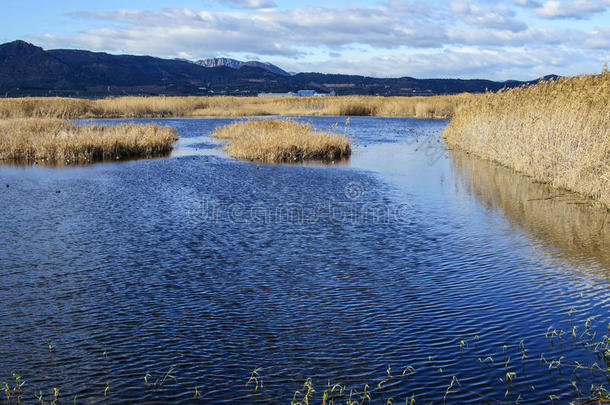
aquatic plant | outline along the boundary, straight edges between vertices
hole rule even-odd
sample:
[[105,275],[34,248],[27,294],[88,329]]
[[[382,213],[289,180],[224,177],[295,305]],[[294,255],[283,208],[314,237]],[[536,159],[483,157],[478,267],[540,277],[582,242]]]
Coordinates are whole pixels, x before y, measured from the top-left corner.
[[347,157],[351,154],[351,147],[346,136],[327,132],[317,131],[309,124],[285,119],[275,120],[250,120],[237,122],[217,128],[210,136],[227,141],[226,152],[232,157],[256,161],[281,163],[308,160],[317,160],[332,161]]
[[254,386],[254,390],[255,392],[259,390],[264,388],[264,384],[262,378],[260,374],[262,368],[255,368],[257,369],[253,370],[247,383],[246,382],[246,386],[250,385],[252,383]]
[[[476,351],[490,346],[477,344],[482,338],[476,335],[472,338],[456,339],[450,342],[456,349],[455,360],[461,362],[455,365],[455,373],[442,375],[443,382],[437,387],[426,386],[436,403],[464,402],[469,398],[479,398],[486,403],[528,403],[533,400],[528,394],[536,391],[536,387],[527,381],[526,365],[522,363],[521,373],[518,368],[509,367],[509,359],[504,362],[494,361],[494,357],[508,359],[526,352],[526,342],[523,338],[517,343],[499,346],[490,353]],[[553,326],[535,336],[527,337],[541,339],[551,345],[556,341],[564,339],[563,344],[572,344],[585,356],[574,360],[574,352],[568,348],[547,356],[541,353],[539,357],[542,370],[551,374],[558,384],[556,391],[545,394],[549,401],[578,405],[593,403],[610,403],[610,392],[604,382],[610,378],[610,323],[607,332],[602,338],[597,337],[600,328],[594,316],[578,321],[569,314],[568,323],[583,323],[582,329],[588,330],[588,334],[578,334],[576,339],[568,338],[569,334],[558,333],[551,337],[553,331],[558,330]],[[307,405],[316,403],[324,405],[346,404],[351,405],[363,405],[371,403],[400,403],[414,405],[417,399],[410,389],[419,389],[412,385],[420,371],[420,367],[434,372],[437,366],[431,362],[432,355],[426,355],[428,363],[422,358],[417,369],[412,366],[384,366],[385,371],[376,390],[370,390],[368,383],[361,388],[328,381],[323,391],[316,389],[313,378],[307,378],[294,393],[291,403],[295,405]],[[15,372],[10,382],[2,382],[5,403],[59,403],[71,396],[77,403],[77,396],[68,389],[56,386],[46,397],[42,390],[34,389],[20,374]],[[494,372],[502,384],[491,392],[479,391],[486,388],[460,374],[460,367],[476,358],[486,374]],[[241,399],[252,399],[252,404],[278,400],[268,393],[262,381],[262,368],[257,368],[250,372],[246,382],[247,392],[239,393]],[[148,371],[144,375],[147,399],[154,399],[156,394],[165,394],[164,384],[172,380],[176,381],[178,366],[172,366],[162,372],[152,372],[159,377],[151,384],[152,375]],[[112,379],[105,381],[105,389],[95,389],[93,395],[82,399],[89,402],[102,402],[111,397],[110,387]],[[188,397],[202,401],[211,394],[200,391],[189,384],[187,391]],[[536,357],[527,356],[521,360],[528,362],[528,368],[537,363]],[[428,399],[420,398],[420,402],[428,403]],[[234,388],[239,391],[238,383]]]
[[61,118],[65,119],[86,118],[140,118],[163,117],[236,117],[274,115],[379,116],[396,117],[439,118],[450,118],[456,106],[464,99],[463,95],[450,96],[408,97],[381,97],[371,96],[264,98],[250,97],[125,97],[94,100],[66,98],[15,98],[0,99],[0,118]]
[[551,184],[553,187],[567,189],[595,199],[610,207],[610,77],[610,71],[605,67],[601,74],[583,75],[540,82],[536,85],[466,97],[456,108],[454,116],[444,132],[444,138],[452,148],[461,149],[487,159],[493,160],[532,177],[537,181]]
[[[0,120],[0,159],[9,160],[19,160],[61,162],[66,163],[87,163],[103,160],[113,160],[138,157],[150,157],[164,154],[169,152],[177,138],[175,129],[153,125],[122,124],[117,126],[89,125],[77,125],[69,121],[61,119],[31,119],[10,119]],[[53,351],[52,343],[48,342],[49,352]]]

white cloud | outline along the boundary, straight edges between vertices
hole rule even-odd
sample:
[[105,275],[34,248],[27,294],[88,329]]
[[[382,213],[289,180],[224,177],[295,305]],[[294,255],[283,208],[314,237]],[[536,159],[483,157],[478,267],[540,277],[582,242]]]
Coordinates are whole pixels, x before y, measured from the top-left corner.
[[[586,71],[598,71],[603,64],[599,50],[608,50],[610,42],[610,30],[606,27],[592,27],[586,30],[576,21],[567,21],[562,28],[545,20],[551,16],[535,18],[552,1],[524,0],[458,0],[430,3],[420,1],[384,0],[375,6],[319,7],[298,7],[285,10],[260,8],[224,12],[183,8],[156,10],[117,10],[113,12],[82,12],[71,16],[81,21],[90,19],[95,27],[71,35],[48,33],[29,36],[32,41],[46,48],[81,48],[102,51],[197,59],[215,56],[237,56],[272,61],[292,71],[329,71],[368,74],[372,72],[392,76],[408,74],[404,67],[413,68],[414,75],[437,76],[449,71],[455,75],[475,73],[481,77],[497,77],[497,73],[518,75],[504,78],[529,78],[550,73],[566,73],[578,67]],[[593,10],[592,3],[602,6],[610,1],[577,0],[567,3],[563,1],[553,15],[585,15]],[[533,12],[525,22],[519,19],[515,7],[529,7]],[[224,0],[252,6],[263,5],[269,0]],[[552,55],[579,55],[579,64],[569,59]],[[552,60],[560,60],[567,69],[553,69]],[[546,61],[533,63],[539,55],[545,55]],[[327,55],[333,55],[330,61],[321,61]]]
[[253,9],[272,8],[276,8],[275,2],[271,0],[213,0],[219,3],[226,3],[234,7],[242,9]]
[[517,32],[488,29],[464,28],[450,28],[447,33],[451,43],[456,44],[483,47],[503,48],[510,47],[538,47],[542,46],[547,47],[558,47],[566,45],[573,45],[579,48],[593,48],[597,47],[591,39],[597,36],[599,32],[586,33],[578,30],[557,28],[529,28],[525,30]]
[[536,0],[512,0],[512,3],[523,7],[534,8],[540,7],[540,2]]
[[451,9],[460,19],[468,24],[479,27],[507,30],[515,32],[524,30],[528,27],[524,22],[515,18],[515,12],[509,8],[503,5],[497,5],[491,6],[483,5],[479,5],[466,0],[461,0],[451,2]]
[[[606,28],[597,29],[591,32],[591,34],[589,35],[581,41],[580,40],[579,46],[586,48],[593,49],[597,49],[608,52],[610,49],[610,27],[604,27]],[[607,56],[606,57],[606,61],[608,61]]]
[[373,7],[353,7],[338,11],[330,8],[302,7],[284,11],[274,10],[257,10],[250,12],[214,12],[186,9],[168,9],[157,11],[118,10],[114,12],[94,12],[80,13],[75,16],[116,23],[102,29],[88,29],[76,35],[64,36],[50,34],[31,37],[47,46],[62,46],[66,44],[96,49],[117,50],[139,53],[150,53],[167,56],[182,52],[204,56],[221,52],[248,52],[263,55],[300,55],[305,47],[323,47],[338,49],[358,44],[373,46],[382,49],[390,49],[402,46],[417,47],[439,47],[446,42],[445,28],[441,24],[433,25],[410,18],[411,12],[390,12],[386,6]]
[[533,9],[539,18],[550,19],[586,19],[598,14],[605,12],[610,6],[610,0],[574,0],[570,1],[548,0],[544,1],[530,0],[512,0],[515,4]]
[[473,47],[462,47],[457,49],[427,52],[420,52],[408,55],[390,54],[381,57],[335,58],[321,62],[307,63],[288,63],[283,67],[289,70],[294,70],[299,66],[307,71],[319,71],[322,66],[330,73],[365,74],[376,73],[378,77],[401,77],[408,76],[420,78],[479,78],[497,80],[517,79],[522,80],[530,80],[551,73],[563,75],[599,72],[604,64],[597,60],[594,67],[586,63],[592,58],[594,53],[572,50],[555,50],[539,48],[527,50],[516,48],[497,50],[483,50]]

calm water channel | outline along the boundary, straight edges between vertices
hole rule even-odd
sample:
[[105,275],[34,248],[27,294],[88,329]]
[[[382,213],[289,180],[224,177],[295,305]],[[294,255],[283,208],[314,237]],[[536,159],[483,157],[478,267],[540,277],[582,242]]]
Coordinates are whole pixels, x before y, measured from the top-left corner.
[[[265,165],[229,159],[207,134],[228,119],[180,119],[148,120],[176,127],[182,139],[171,157],[73,167],[0,166],[0,380],[15,386],[13,371],[22,377],[28,404],[42,391],[45,403],[51,402],[58,387],[60,403],[109,403],[194,403],[196,388],[202,403],[289,403],[311,376],[318,404],[328,381],[362,392],[367,383],[372,403],[403,402],[414,395],[416,403],[461,403],[484,402],[561,403],[588,393],[591,384],[607,384],[605,372],[572,369],[569,364],[608,366],[588,344],[608,334],[610,299],[610,216],[569,195],[555,191],[496,165],[445,149],[439,137],[447,121],[383,118],[352,118],[347,127],[342,117],[307,118],[316,128],[348,133],[357,145],[350,160],[329,165]],[[257,379],[247,383],[252,371],[259,367]],[[458,381],[447,392],[454,375]]]

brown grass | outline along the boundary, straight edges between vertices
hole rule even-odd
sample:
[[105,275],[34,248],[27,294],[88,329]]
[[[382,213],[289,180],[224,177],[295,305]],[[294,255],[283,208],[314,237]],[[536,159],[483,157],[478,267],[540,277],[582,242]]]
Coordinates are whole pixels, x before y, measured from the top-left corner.
[[152,125],[144,125],[126,124],[110,127],[98,125],[89,125],[77,126],[69,121],[55,118],[18,118],[0,120],[0,160],[39,160],[57,162],[66,162],[83,163],[103,160],[142,157],[151,157],[166,154],[172,149],[172,144],[178,139],[174,129]]
[[610,72],[606,69],[600,74],[579,76],[544,82],[533,86],[467,97],[458,106],[454,117],[445,131],[444,137],[450,146],[471,152],[481,157],[493,160],[555,187],[568,189],[596,199],[610,208]]
[[435,118],[450,118],[455,108],[466,95],[451,96],[411,97],[384,97],[364,96],[342,97],[300,97],[280,98],[233,97],[127,97],[96,100],[63,98],[36,98],[0,99],[0,118],[62,118],[66,119],[85,118],[138,118],[161,117],[237,117],[275,115],[344,116],[369,116]]
[[217,128],[211,136],[229,141],[226,151],[231,157],[264,162],[275,163],[314,160],[333,161],[350,156],[351,151],[350,145],[346,136],[314,130],[310,124],[300,123],[289,120],[249,120],[231,124]]

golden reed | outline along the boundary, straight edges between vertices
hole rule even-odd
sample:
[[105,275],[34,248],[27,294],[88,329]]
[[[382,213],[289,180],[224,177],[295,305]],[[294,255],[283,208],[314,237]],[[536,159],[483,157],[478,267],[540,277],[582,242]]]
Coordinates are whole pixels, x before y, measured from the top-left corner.
[[62,118],[66,119],[85,118],[137,118],[160,117],[235,117],[277,115],[371,116],[433,118],[450,118],[457,104],[467,96],[464,95],[451,96],[409,97],[384,97],[364,96],[342,97],[283,97],[269,98],[247,97],[126,97],[95,100],[63,98],[34,98],[0,99],[0,118]]
[[349,141],[346,136],[314,130],[310,124],[300,123],[290,120],[252,120],[237,122],[216,129],[211,136],[228,141],[226,148],[227,153],[232,157],[263,162],[276,163],[312,160],[335,161],[349,156],[351,152]]
[[543,82],[536,85],[463,98],[457,107],[454,116],[444,133],[444,138],[451,148],[461,149],[500,163],[532,177],[537,181],[548,183],[555,187],[571,190],[595,199],[610,207],[610,71],[606,67],[601,74],[584,75]]
[[145,125],[125,124],[114,126],[90,125],[77,125],[67,120],[54,118],[17,118],[13,119],[0,119],[0,159],[5,160],[30,161],[39,161],[85,163],[102,160],[131,158],[138,157],[151,157],[165,154],[169,152],[177,138],[175,130],[170,128],[153,125]]

